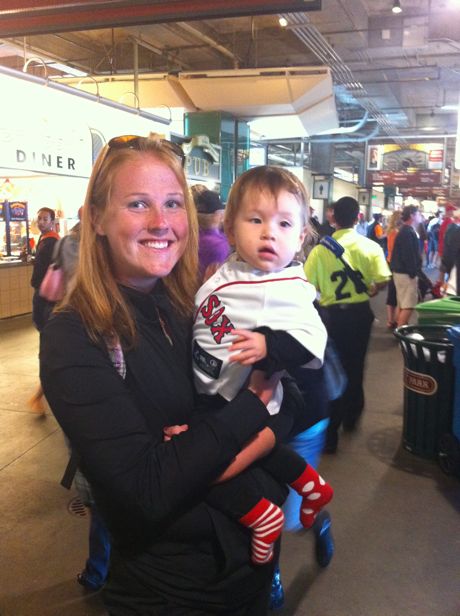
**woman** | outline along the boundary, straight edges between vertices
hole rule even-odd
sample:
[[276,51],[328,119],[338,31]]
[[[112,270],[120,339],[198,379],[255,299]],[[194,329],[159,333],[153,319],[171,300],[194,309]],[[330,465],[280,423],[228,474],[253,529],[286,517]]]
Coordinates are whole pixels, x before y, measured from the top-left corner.
[[[396,291],[393,279],[392,277],[388,282],[386,303],[387,315],[387,329],[394,330],[397,325],[398,313]],[[387,228],[387,262],[390,264],[396,236],[401,226],[401,211],[397,210],[392,213]]]
[[[109,578],[103,595],[110,616],[227,614],[237,616],[266,614],[273,566],[252,567],[250,563],[250,532],[205,503],[208,486],[222,473],[248,441],[265,425],[269,416],[265,406],[271,398],[277,378],[267,382],[255,371],[247,388],[222,409],[205,415],[195,414],[190,355],[190,319],[196,287],[197,259],[197,224],[183,169],[183,155],[179,147],[156,136],[145,138],[129,136],[112,139],[99,156],[90,179],[82,219],[80,258],[74,286],[43,332],[41,344],[41,378],[49,405],[80,458],[80,467],[91,483],[96,504],[112,535],[113,545]],[[261,470],[255,469],[259,481],[275,503],[282,503],[287,491]],[[124,350],[115,368],[106,349],[116,347],[119,340]],[[171,426],[189,426],[188,430],[177,436]],[[121,366],[126,362],[126,377]]]

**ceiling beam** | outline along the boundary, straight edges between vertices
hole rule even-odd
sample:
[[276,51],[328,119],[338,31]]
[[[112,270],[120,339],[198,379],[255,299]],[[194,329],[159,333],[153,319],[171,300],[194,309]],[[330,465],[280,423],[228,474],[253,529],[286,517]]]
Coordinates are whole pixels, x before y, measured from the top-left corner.
[[298,12],[302,11],[321,10],[321,0],[222,0],[218,2],[212,0],[57,0],[52,3],[48,0],[2,0],[0,11],[0,38],[26,35],[113,27],[117,26],[153,23],[162,23],[170,21],[186,21],[209,18],[232,17],[250,15],[273,14],[283,11]]

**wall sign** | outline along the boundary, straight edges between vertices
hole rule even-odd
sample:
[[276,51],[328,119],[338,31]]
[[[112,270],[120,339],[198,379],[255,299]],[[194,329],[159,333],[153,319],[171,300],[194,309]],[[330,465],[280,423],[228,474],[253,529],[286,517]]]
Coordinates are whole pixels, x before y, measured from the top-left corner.
[[328,200],[330,191],[330,180],[325,178],[318,178],[314,177],[313,182],[313,199],[323,199]]

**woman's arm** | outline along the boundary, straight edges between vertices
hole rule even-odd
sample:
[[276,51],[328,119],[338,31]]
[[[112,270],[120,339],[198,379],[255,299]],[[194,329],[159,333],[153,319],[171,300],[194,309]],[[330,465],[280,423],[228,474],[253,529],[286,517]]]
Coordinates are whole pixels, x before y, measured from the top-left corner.
[[[46,396],[54,414],[80,457],[82,469],[97,489],[114,502],[122,502],[124,507],[155,522],[165,521],[189,502],[195,501],[230,463],[244,446],[265,424],[269,415],[259,396],[268,400],[271,396],[266,384],[244,391],[221,410],[207,414],[182,436],[163,443],[164,416],[157,421],[154,413],[147,424],[127,386],[113,367],[105,351],[90,342],[77,318],[61,313],[49,322],[41,337],[41,377]],[[173,397],[181,383],[170,383]],[[158,388],[163,390],[167,384],[158,381]],[[184,378],[189,386],[188,373]]]

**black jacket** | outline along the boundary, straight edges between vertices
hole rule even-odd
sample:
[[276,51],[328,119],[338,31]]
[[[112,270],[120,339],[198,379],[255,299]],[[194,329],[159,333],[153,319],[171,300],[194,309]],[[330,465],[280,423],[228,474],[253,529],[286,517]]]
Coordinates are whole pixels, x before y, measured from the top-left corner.
[[[156,293],[147,295],[125,290],[132,304],[138,328],[138,342],[135,349],[126,351],[127,377],[123,380],[112,365],[104,344],[96,345],[90,341],[78,317],[72,313],[58,313],[51,318],[41,335],[40,372],[45,394],[54,414],[81,459],[81,468],[92,484],[96,502],[114,538],[114,563],[106,593],[109,602],[115,595],[117,604],[147,609],[150,591],[187,607],[224,609],[239,606],[255,596],[267,583],[267,567],[252,567],[249,563],[249,531],[204,502],[208,487],[250,438],[266,424],[268,413],[257,397],[247,390],[241,393],[221,410],[194,417],[195,394],[192,383],[189,330],[188,324],[175,317],[173,309],[157,282]],[[280,504],[285,497],[286,489],[260,470],[261,487],[268,498]],[[190,423],[190,429],[167,443],[163,442],[163,427],[183,423]],[[174,344],[168,342],[157,313],[162,315]]]
[[407,274],[412,278],[416,277],[420,271],[422,263],[420,251],[420,247],[417,235],[415,231],[410,225],[404,224],[396,236],[390,266],[392,271],[396,273],[402,273]]
[[36,253],[31,280],[31,286],[38,290],[48,268],[52,261],[53,252],[55,245],[58,240],[58,236],[46,236],[46,233],[44,238],[40,236],[37,246]]
[[456,288],[457,296],[460,292],[460,226],[453,224],[449,226],[445,235],[444,248],[442,258],[442,267],[443,271],[449,274],[454,266],[456,267],[456,274],[457,278],[456,283]]

